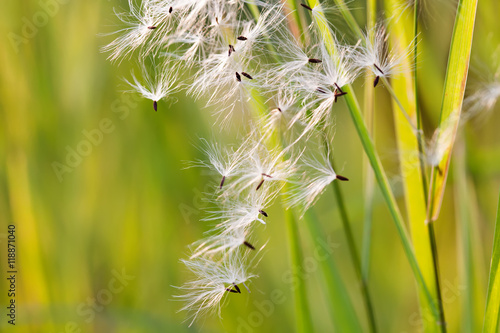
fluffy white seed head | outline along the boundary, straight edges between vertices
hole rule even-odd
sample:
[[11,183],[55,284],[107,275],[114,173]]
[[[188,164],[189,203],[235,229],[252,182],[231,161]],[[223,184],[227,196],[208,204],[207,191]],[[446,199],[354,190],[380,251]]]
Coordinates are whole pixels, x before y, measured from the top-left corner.
[[396,52],[397,48],[389,46],[388,35],[384,25],[378,23],[371,32],[365,34],[364,43],[360,42],[353,58],[356,64],[361,68],[366,68],[372,71],[376,77],[388,77],[400,73],[405,70],[402,65],[403,61],[407,59],[412,50],[413,42],[401,52]]
[[221,261],[216,261],[203,257],[198,257],[191,260],[181,260],[194,275],[194,279],[179,288],[185,293],[182,295],[173,296],[185,303],[180,311],[188,311],[188,317],[191,321],[189,327],[193,324],[196,319],[202,315],[212,313],[216,313],[220,316],[221,307],[227,298],[226,297],[238,295],[228,290],[235,290],[238,285],[242,284],[246,287],[246,283],[252,278],[257,276],[247,272],[247,268],[250,262],[245,251],[232,251]]
[[322,154],[318,157],[303,157],[301,160],[304,171],[304,175],[300,181],[296,181],[292,187],[291,192],[287,200],[287,204],[289,207],[298,206],[302,208],[304,212],[312,206],[330,183],[337,179],[337,175],[332,166],[330,160],[329,152],[328,154]]
[[141,66],[142,80],[138,79],[132,71],[132,81],[125,80],[133,89],[132,91],[139,93],[143,97],[152,101],[157,102],[175,93],[181,89],[180,85],[176,83],[176,73],[174,69],[167,66],[161,66],[158,68],[153,65],[153,69],[149,70],[143,62]]

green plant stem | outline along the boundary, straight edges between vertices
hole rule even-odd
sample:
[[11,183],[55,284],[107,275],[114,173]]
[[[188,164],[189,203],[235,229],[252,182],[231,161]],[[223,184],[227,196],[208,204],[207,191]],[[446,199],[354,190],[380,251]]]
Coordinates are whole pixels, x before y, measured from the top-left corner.
[[[433,298],[427,286],[414,253],[412,245],[401,214],[398,207],[382,165],[362,117],[359,105],[353,90],[351,86],[346,86],[343,90],[348,93],[344,97],[357,132],[375,175],[376,179],[394,222],[404,250],[418,285],[428,300],[431,307],[431,312],[437,322],[440,320],[439,311],[433,302]],[[332,36],[329,28],[326,24],[326,17],[320,20],[316,20],[316,24],[320,34],[323,38],[329,54],[335,54],[336,48],[334,37]],[[318,0],[310,0],[309,4],[313,6],[320,6]]]
[[414,123],[413,125],[413,121],[407,112],[399,99],[397,95],[394,91],[389,81],[386,77],[382,77],[381,79],[383,82],[386,88],[398,106],[404,116],[408,122],[408,123],[412,128],[415,134],[419,131]]
[[295,307],[295,312],[296,328],[298,333],[306,333],[313,332],[312,323],[310,316],[310,310],[308,305],[307,294],[301,271],[303,259],[302,252],[300,246],[300,240],[297,231],[297,227],[295,218],[291,210],[286,210],[285,215],[286,225],[290,256],[292,265],[292,271],[295,277],[297,276],[294,293]]
[[467,81],[477,6],[478,0],[460,0],[458,4],[454,27],[452,37],[446,75],[440,118],[440,133],[452,130],[452,137],[438,166],[434,167],[439,173],[434,178],[430,186],[430,201],[428,205],[431,206],[431,220],[436,220],[439,215],[446,184],[454,141],[459,126],[464,94]]
[[493,333],[498,332],[500,307],[500,195],[499,197],[498,208],[494,234],[493,247],[492,253],[487,297],[487,301],[484,320],[483,333]]
[[429,223],[427,223],[428,232],[431,245],[433,267],[434,269],[434,278],[436,282],[436,289],[438,305],[439,308],[440,322],[437,323],[441,326],[441,332],[446,332],[447,331],[446,327],[446,323],[443,302],[440,284],[439,269],[439,264],[437,246],[434,228],[434,224],[432,221]]
[[377,332],[375,316],[373,305],[369,292],[367,280],[363,276],[361,262],[356,247],[345,204],[340,186],[338,181],[333,181],[332,186],[339,211],[344,232],[346,237],[351,258],[355,271],[360,283],[360,287],[368,319],[370,331],[374,333]]
[[[331,314],[334,322],[335,331],[340,332],[362,332],[362,329],[351,301],[348,293],[342,281],[339,270],[332,256],[334,249],[330,247],[330,241],[326,240],[326,244],[329,244],[326,256],[315,256],[318,260],[325,281],[326,291],[328,295],[328,300],[333,310]],[[314,244],[316,244],[315,254],[318,254],[320,248],[325,251],[325,232],[320,228],[321,224],[313,209],[310,209],[304,213],[304,221]]]
[[414,0],[414,33],[413,56],[413,76],[414,92],[415,108],[417,127],[417,134],[418,146],[420,157],[420,169],[422,181],[422,187],[424,191],[424,196],[428,191],[428,187],[426,169],[424,157],[425,156],[423,134],[422,121],[419,98],[418,89],[418,65],[418,50],[419,22],[418,18],[420,9],[420,0]]
[[[364,182],[365,186],[363,233],[361,255],[361,272],[363,280],[368,281],[370,262],[370,256],[372,232],[373,205],[374,203],[374,177],[369,162],[365,156],[363,156],[363,167],[365,178]],[[372,71],[366,69],[365,86],[364,118],[370,135],[374,138],[374,130],[375,114],[374,110],[375,100],[375,91],[372,87],[374,76]],[[376,0],[367,0],[367,22],[368,38],[372,40],[374,33],[373,28],[376,23],[376,12],[377,4]]]
[[[344,233],[346,238],[351,259],[356,274],[360,284],[361,293],[363,298],[365,309],[367,314],[370,332],[377,332],[374,310],[368,287],[368,281],[363,276],[361,262],[356,246],[354,238],[343,195],[339,182],[335,180],[331,183],[336,202],[338,207]],[[324,143],[324,148],[329,157],[331,166],[335,169],[333,158],[329,151],[328,143],[325,138]]]

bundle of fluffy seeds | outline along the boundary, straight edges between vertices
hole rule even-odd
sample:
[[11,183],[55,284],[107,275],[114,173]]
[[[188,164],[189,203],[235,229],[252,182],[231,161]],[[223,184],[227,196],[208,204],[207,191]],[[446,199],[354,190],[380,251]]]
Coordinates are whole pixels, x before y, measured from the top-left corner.
[[[178,289],[186,292],[178,297],[186,302],[182,310],[188,311],[191,324],[205,312],[220,312],[220,306],[231,295],[248,291],[249,280],[257,276],[249,271],[255,268],[255,258],[262,245],[251,240],[255,226],[265,224],[271,219],[266,210],[280,194],[284,194],[286,208],[297,207],[303,212],[311,207],[330,183],[348,178],[337,175],[332,164],[332,152],[329,148],[336,103],[349,93],[347,87],[362,74],[371,71],[375,76],[374,86],[392,75],[403,71],[401,64],[411,50],[403,47],[404,53],[393,53],[388,47],[386,31],[382,22],[349,45],[340,39],[325,18],[325,9],[320,6],[311,7],[304,5],[297,10],[307,11],[322,24],[319,30],[311,24],[303,35],[291,29],[289,21],[295,13],[278,1],[239,0],[128,0],[129,9],[115,14],[127,26],[113,33],[115,39],[103,49],[112,61],[132,59],[140,64],[142,78],[133,74],[128,82],[132,89],[153,102],[154,111],[161,110],[160,101],[171,97],[174,92],[182,91],[205,103],[208,108],[214,110],[217,128],[223,129],[236,123],[244,126],[246,133],[237,147],[225,147],[216,142],[200,139],[200,149],[207,159],[193,162],[191,166],[206,167],[218,175],[214,180],[214,195],[209,199],[211,206],[203,220],[215,224],[207,237],[193,244],[191,258],[182,261],[196,278]],[[485,94],[495,100],[500,94],[497,86],[491,84]],[[441,150],[435,149],[429,163],[437,164],[442,156]],[[476,94],[470,100],[475,106],[486,99]],[[329,34],[334,40],[325,45],[323,34]]]

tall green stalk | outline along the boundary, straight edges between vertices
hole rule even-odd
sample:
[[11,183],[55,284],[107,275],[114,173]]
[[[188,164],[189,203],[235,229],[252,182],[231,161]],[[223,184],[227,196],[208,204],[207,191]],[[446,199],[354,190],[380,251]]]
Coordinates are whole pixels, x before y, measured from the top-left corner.
[[483,333],[494,333],[498,332],[500,311],[500,197],[499,195],[498,211],[495,226],[493,248],[492,253],[487,300],[484,320]]
[[[373,208],[374,200],[374,175],[366,156],[363,156],[364,185],[365,187],[363,233],[361,256],[362,277],[367,284],[369,272],[372,229]],[[366,69],[364,97],[364,119],[369,133],[374,140],[375,136],[375,114],[374,110],[375,102],[375,91],[372,87],[372,83],[374,79],[373,71]],[[376,23],[376,11],[377,4],[376,0],[367,0],[367,18],[368,38],[372,39],[374,34],[373,29]]]
[[445,152],[441,158],[439,163],[433,170],[434,176],[431,180],[431,185],[429,191],[429,200],[428,204],[429,216],[429,221],[435,221],[439,214],[443,197],[451,159],[451,155],[456,134],[459,125],[468,72],[478,0],[459,0],[451,42],[442,103],[439,128],[441,133],[452,132],[451,139],[442,140],[442,133],[438,138],[437,143],[445,145]]
[[[360,284],[361,294],[363,299],[368,321],[370,332],[377,332],[376,323],[373,305],[368,288],[368,281],[363,277],[361,261],[357,250],[354,238],[343,195],[339,182],[334,180],[331,184],[341,220],[343,229],[347,242],[352,263],[356,274]],[[335,171],[334,161],[330,153],[330,162]],[[325,141],[325,149],[328,153],[329,149]]]
[[[426,283],[433,298],[431,304],[420,291],[420,304],[423,314],[427,313],[429,308],[437,304],[440,318],[438,321],[425,321],[424,332],[446,332],[443,304],[439,281],[439,272],[436,242],[433,225],[425,223],[427,218],[426,209],[425,191],[422,167],[422,147],[419,143],[422,133],[419,127],[419,115],[417,111],[417,98],[415,78],[411,70],[415,60],[405,59],[401,64],[405,70],[401,73],[394,75],[389,83],[385,78],[383,81],[393,98],[394,117],[400,165],[407,217],[410,227],[415,254]],[[388,17],[400,17],[400,19],[389,23],[391,44],[394,51],[400,54],[404,54],[406,45],[410,44],[415,35],[415,23],[401,12],[404,4],[403,0],[385,0],[386,13]]]
[[[348,93],[344,97],[364,149],[372,167],[377,181],[383,196],[387,204],[403,246],[406,255],[415,277],[420,290],[424,293],[430,304],[434,304],[432,295],[427,285],[420,269],[407,231],[401,214],[380,160],[362,117],[359,105],[353,90],[349,85],[342,89]],[[318,30],[323,39],[329,53],[333,55],[336,53],[336,48],[335,41],[327,24],[325,16],[315,20]],[[436,322],[440,321],[439,312],[436,306],[432,306],[431,311]],[[310,7],[317,7],[321,6],[318,0],[309,0]],[[322,15],[319,11],[315,15]],[[348,17],[349,13],[344,16]]]

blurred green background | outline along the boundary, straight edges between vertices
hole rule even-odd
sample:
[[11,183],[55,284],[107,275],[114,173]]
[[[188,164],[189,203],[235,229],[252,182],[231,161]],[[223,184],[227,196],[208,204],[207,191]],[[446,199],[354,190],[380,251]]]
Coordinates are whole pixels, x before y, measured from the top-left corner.
[[[115,31],[117,22],[112,7],[126,8],[126,1],[70,0],[41,0],[6,0],[0,12],[0,198],[1,316],[0,331],[6,332],[289,332],[293,330],[293,304],[283,214],[279,204],[269,210],[268,225],[257,227],[256,242],[260,245],[268,242],[251,287],[252,293],[230,297],[222,312],[223,321],[216,316],[203,317],[189,329],[185,314],[176,312],[182,305],[172,299],[177,290],[190,277],[178,259],[186,257],[187,245],[200,238],[209,227],[200,221],[203,205],[201,195],[217,183],[201,169],[186,169],[183,161],[203,158],[194,145],[199,137],[232,137],[234,133],[223,134],[212,126],[214,119],[206,108],[181,93],[176,95],[177,103],[160,102],[158,112],[154,113],[151,102],[123,92],[127,88],[121,78],[129,76],[133,60],[112,65],[98,49],[112,39],[97,34]],[[483,307],[500,176],[500,116],[497,109],[484,121],[471,122],[460,132],[463,139],[457,149],[464,157],[468,200],[471,210],[470,227],[475,268],[474,294],[482,312]],[[374,217],[370,287],[380,332],[417,332],[421,330],[414,280],[382,199],[376,196]],[[459,225],[456,205],[458,182],[452,171],[440,219],[436,226],[446,315],[451,332],[460,331],[462,314],[472,287],[466,287],[463,274],[463,232]],[[422,99],[425,126],[429,137],[438,120],[449,42],[454,16],[454,6],[442,1],[430,6],[424,15],[425,25],[420,61]],[[363,214],[363,152],[347,112],[339,106],[336,116],[335,158],[341,170],[352,181],[342,184],[359,247],[361,243]],[[332,194],[328,189],[314,208],[326,233],[322,242],[328,242],[360,317],[364,320],[363,307]],[[320,282],[322,278],[314,257],[314,248],[304,226],[299,227],[308,263],[305,275],[316,332],[332,331],[332,326]],[[376,140],[379,151],[398,192],[398,170],[389,97],[382,88],[377,90]],[[474,61],[487,62],[499,41],[498,2],[480,1],[473,53]],[[8,224],[16,224],[17,248],[17,322],[15,328],[7,324],[6,240]],[[352,5],[360,22],[364,21],[363,2],[358,0]],[[270,308],[268,302],[273,292],[283,296]],[[29,23],[39,24],[30,31]],[[84,152],[77,158],[74,151]]]

